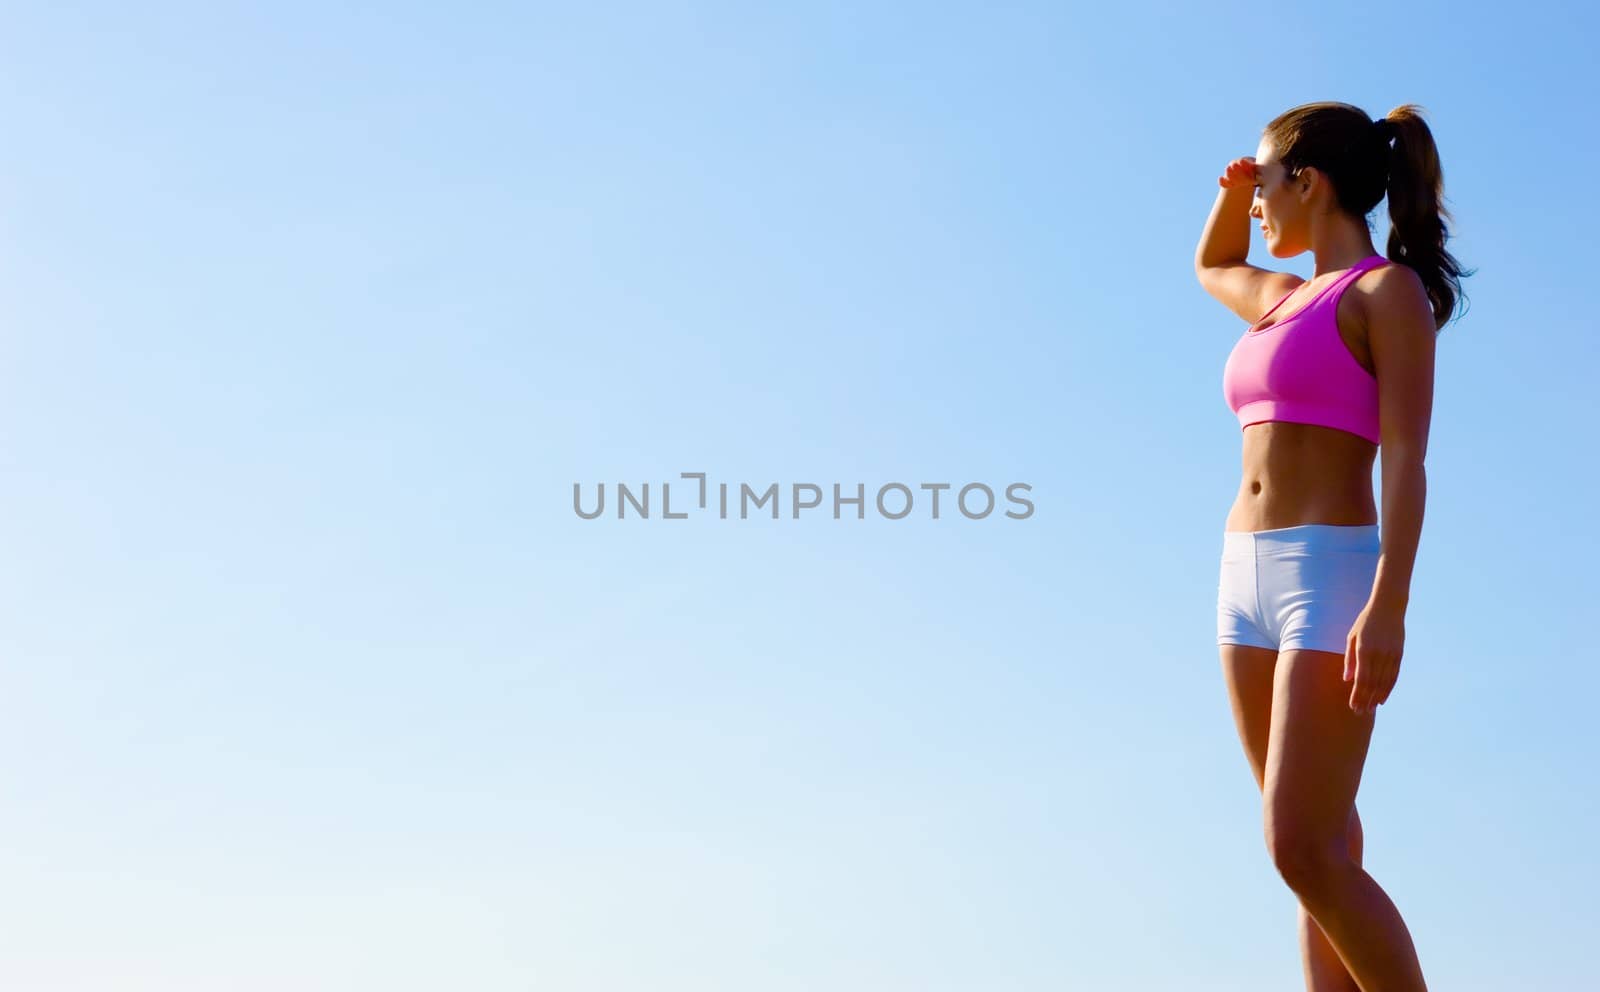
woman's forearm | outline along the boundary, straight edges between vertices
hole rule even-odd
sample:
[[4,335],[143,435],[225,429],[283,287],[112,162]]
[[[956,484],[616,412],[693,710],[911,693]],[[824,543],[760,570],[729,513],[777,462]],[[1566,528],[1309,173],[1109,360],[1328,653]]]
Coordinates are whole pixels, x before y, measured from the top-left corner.
[[1409,591],[1424,515],[1426,496],[1426,479],[1424,463],[1419,457],[1395,455],[1383,461],[1381,547],[1378,568],[1370,598],[1373,604],[1404,611],[1409,602]]
[[1247,257],[1250,244],[1250,221],[1249,211],[1253,196],[1253,187],[1245,184],[1220,189],[1204,228],[1196,250],[1195,263],[1197,269],[1244,261]]

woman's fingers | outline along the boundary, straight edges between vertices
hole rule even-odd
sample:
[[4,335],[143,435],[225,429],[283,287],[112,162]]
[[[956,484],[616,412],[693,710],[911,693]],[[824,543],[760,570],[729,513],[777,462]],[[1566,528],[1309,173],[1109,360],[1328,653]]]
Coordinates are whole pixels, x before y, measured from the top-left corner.
[[1350,701],[1351,709],[1358,715],[1364,715],[1369,709],[1375,677],[1374,658],[1370,652],[1361,650],[1358,645],[1355,667],[1354,684],[1351,694]]
[[1367,683],[1370,678],[1368,666],[1365,662],[1357,660],[1354,682],[1349,701],[1350,707],[1355,714],[1361,715],[1364,709]]
[[[1373,651],[1365,651],[1357,648],[1354,669],[1354,684],[1350,698],[1351,709],[1359,716],[1375,711],[1376,707],[1386,702],[1397,680],[1399,659]],[[1347,656],[1346,666],[1348,671],[1349,661]]]
[[1219,184],[1225,187],[1229,187],[1241,184],[1245,181],[1253,181],[1255,177],[1254,157],[1246,156],[1231,161],[1226,165],[1223,176],[1219,178]]

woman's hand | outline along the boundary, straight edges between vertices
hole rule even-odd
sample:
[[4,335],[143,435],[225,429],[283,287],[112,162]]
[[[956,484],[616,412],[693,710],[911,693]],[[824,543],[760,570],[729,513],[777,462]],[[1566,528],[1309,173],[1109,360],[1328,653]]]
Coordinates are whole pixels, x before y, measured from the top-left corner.
[[1355,681],[1349,701],[1351,708],[1357,715],[1371,714],[1379,704],[1386,702],[1397,679],[1404,643],[1404,610],[1382,606],[1369,601],[1354,623],[1347,640],[1343,678],[1345,682]]
[[1234,160],[1227,165],[1223,175],[1219,177],[1219,185],[1223,188],[1232,188],[1238,186],[1253,186],[1256,178],[1255,160],[1253,156],[1246,156]]

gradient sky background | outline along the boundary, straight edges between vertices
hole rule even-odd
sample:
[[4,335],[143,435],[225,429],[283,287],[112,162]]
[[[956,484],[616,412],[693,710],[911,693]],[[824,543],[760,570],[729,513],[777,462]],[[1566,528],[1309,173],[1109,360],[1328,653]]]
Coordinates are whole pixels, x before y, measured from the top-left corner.
[[[1424,105],[1441,148],[1470,309],[1440,337],[1428,500],[1399,684],[1378,720],[1361,792],[1367,866],[1406,915],[1432,988],[1571,989],[1592,978],[1600,820],[1595,784],[1596,327],[1591,256],[1595,12],[1563,5],[1347,4],[1325,10],[1132,2],[1107,5],[499,6],[255,4],[9,6],[0,43],[0,251],[0,987],[46,990],[475,990],[811,992],[1286,989],[1300,986],[1293,897],[1269,865],[1256,790],[1226,705],[1213,626],[1222,526],[1240,479],[1240,428],[1221,398],[1221,367],[1243,325],[1197,286],[1190,262],[1221,171],[1278,111],[1311,100]],[[910,519],[578,520],[572,484],[660,483],[697,470],[728,484],[1029,483],[1031,519]]]

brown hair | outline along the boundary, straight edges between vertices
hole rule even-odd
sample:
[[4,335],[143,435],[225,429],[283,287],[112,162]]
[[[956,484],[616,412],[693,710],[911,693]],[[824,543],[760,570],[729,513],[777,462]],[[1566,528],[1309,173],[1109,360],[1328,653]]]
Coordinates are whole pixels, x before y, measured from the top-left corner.
[[1361,108],[1342,102],[1317,102],[1294,107],[1275,118],[1263,129],[1288,175],[1293,176],[1306,167],[1315,167],[1330,179],[1340,208],[1365,221],[1387,193],[1391,223],[1386,255],[1392,262],[1406,265],[1418,273],[1432,305],[1437,332],[1450,320],[1461,292],[1460,277],[1471,274],[1444,248],[1449,232],[1444,220],[1453,218],[1442,202],[1443,178],[1437,148],[1420,106],[1404,103],[1375,123]]

